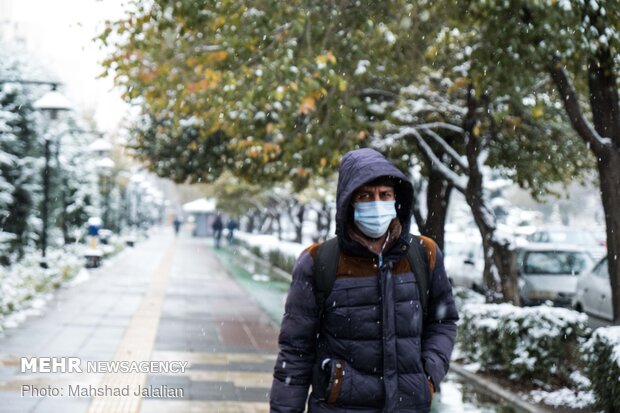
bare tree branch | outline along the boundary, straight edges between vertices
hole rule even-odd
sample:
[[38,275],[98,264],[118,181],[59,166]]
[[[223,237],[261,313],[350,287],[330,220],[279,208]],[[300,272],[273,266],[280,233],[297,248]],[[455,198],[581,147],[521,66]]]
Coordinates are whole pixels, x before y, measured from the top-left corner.
[[424,127],[423,131],[432,138],[437,143],[442,147],[443,151],[447,154],[456,162],[458,166],[465,170],[469,169],[468,168],[467,162],[457,153],[455,149],[448,144],[443,138],[432,130]]
[[358,94],[358,96],[363,97],[383,97],[392,99],[396,99],[400,97],[399,96],[398,94],[394,92],[386,90],[369,88],[368,88],[361,90]]
[[464,129],[458,126],[449,123],[443,122],[429,122],[431,123],[427,123],[415,125],[415,128],[419,130],[424,129],[445,129],[458,133],[464,133]]
[[423,152],[431,161],[431,166],[442,174],[445,178],[448,181],[458,190],[464,194],[467,186],[467,177],[458,174],[450,169],[447,165],[442,162],[415,127],[408,127],[400,129],[400,132],[389,136],[394,139],[399,139],[411,136],[415,137],[420,148]]
[[566,72],[559,62],[556,62],[549,67],[549,74],[557,87],[561,98],[563,100],[566,112],[573,127],[598,156],[605,148],[611,146],[611,140],[606,137],[601,137],[585,117],[580,107],[576,91],[570,81]]

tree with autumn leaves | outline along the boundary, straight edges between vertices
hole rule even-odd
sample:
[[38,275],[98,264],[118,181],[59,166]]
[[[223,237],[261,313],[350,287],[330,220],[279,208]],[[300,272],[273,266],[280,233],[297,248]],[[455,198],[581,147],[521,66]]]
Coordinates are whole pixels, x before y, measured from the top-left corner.
[[[405,168],[421,164],[426,175],[433,177],[427,187],[428,217],[415,213],[420,229],[441,240],[452,180],[442,172],[414,134],[398,140],[390,139],[400,128],[441,123],[454,127],[429,129],[436,137],[423,130],[425,139],[433,153],[451,147],[458,158],[466,157],[468,137],[484,137],[485,145],[470,145],[488,166],[499,168],[506,176],[538,195],[548,189],[548,182],[569,180],[589,165],[584,145],[561,145],[561,136],[574,136],[549,96],[549,89],[546,84],[523,87],[520,94],[480,93],[480,79],[470,58],[474,33],[445,29],[459,21],[444,6],[451,2],[364,1],[355,3],[322,1],[280,2],[267,0],[255,2],[164,1],[136,2],[124,20],[110,23],[99,39],[111,52],[104,65],[125,92],[126,100],[141,107],[142,114],[133,131],[135,152],[152,170],[180,181],[214,182],[224,171],[263,187],[281,181],[291,182],[291,190],[297,194],[315,177],[332,175],[344,151],[361,146],[381,146]],[[458,174],[465,164],[444,151],[438,158]],[[426,103],[430,109],[402,116],[410,102]],[[543,155],[553,151],[559,158],[553,163]],[[475,197],[483,197],[482,185],[476,184]],[[415,89],[425,90],[412,99],[408,94]],[[535,110],[527,106],[534,98]]]
[[[620,104],[617,79],[620,69],[620,61],[617,57],[620,50],[620,3],[612,0],[511,0],[471,1],[449,0],[431,3],[426,2],[430,10],[441,17],[446,24],[431,53],[441,62],[460,63],[467,68],[467,82],[470,88],[472,100],[480,110],[489,96],[506,96],[520,106],[520,111],[545,120],[545,116],[550,110],[562,109],[565,122],[587,147],[595,159],[607,231],[608,257],[614,322],[620,324],[620,195]],[[457,42],[464,46],[458,54],[450,50],[449,45]],[[575,145],[573,141],[565,140],[557,145]],[[531,93],[547,89],[547,93]]]

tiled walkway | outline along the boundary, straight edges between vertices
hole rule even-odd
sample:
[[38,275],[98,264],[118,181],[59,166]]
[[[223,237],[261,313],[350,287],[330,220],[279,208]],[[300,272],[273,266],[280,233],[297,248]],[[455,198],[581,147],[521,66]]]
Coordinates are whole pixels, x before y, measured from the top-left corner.
[[[122,253],[103,268],[91,272],[91,279],[79,285],[61,289],[41,316],[34,317],[0,337],[0,411],[8,413],[43,412],[106,412],[268,412],[267,398],[277,346],[277,331],[267,316],[239,285],[224,270],[209,250],[205,241],[182,236],[175,240],[171,233],[163,232]],[[165,374],[145,373],[90,374],[86,373],[19,373],[19,358],[33,356],[78,356],[83,364],[88,360],[143,360],[188,362],[186,372]],[[130,395],[117,397],[81,397],[68,395],[69,387],[78,385],[100,388],[131,387]],[[56,397],[38,397],[22,393],[22,385],[58,388],[63,395]],[[139,397],[131,395],[138,385],[164,391],[168,396]]]

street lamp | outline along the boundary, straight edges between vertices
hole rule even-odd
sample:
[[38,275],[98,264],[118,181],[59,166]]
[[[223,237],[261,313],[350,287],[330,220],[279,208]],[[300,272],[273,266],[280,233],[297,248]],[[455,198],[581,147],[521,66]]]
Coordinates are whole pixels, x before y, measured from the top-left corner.
[[[43,185],[44,197],[42,209],[42,219],[43,223],[41,239],[42,256],[44,260],[42,265],[46,266],[45,261],[47,246],[48,219],[50,175],[50,147],[51,137],[49,131],[44,135],[45,144],[44,148],[45,164],[43,174]],[[57,120],[59,112],[64,112],[72,109],[71,102],[56,90],[56,85],[54,84],[51,91],[49,91],[36,101],[34,102],[33,107],[41,112],[46,113],[51,121]]]
[[115,166],[115,162],[111,158],[107,157],[103,157],[96,162],[96,167],[100,174],[102,178],[104,198],[103,223],[103,228],[110,229],[109,220],[109,208],[110,210],[109,201],[110,193],[112,189],[111,180],[112,182],[112,173]]

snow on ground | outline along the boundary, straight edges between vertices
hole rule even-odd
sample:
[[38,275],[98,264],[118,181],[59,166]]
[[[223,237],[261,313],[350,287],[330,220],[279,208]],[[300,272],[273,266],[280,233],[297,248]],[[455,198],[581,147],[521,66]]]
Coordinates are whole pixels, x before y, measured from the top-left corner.
[[47,303],[54,295],[47,293],[49,294],[41,294],[28,301],[27,305],[24,305],[22,309],[17,310],[4,317],[0,316],[0,330],[16,328],[25,320],[29,317],[43,314],[43,310]]
[[76,276],[67,283],[68,286],[73,286],[81,284],[89,280],[91,276],[87,269],[83,268],[82,268]]
[[235,232],[235,237],[246,242],[250,245],[259,247],[263,253],[266,253],[273,250],[279,251],[288,256],[295,258],[297,258],[307,246],[298,243],[287,241],[279,240],[273,235],[252,234],[243,232]]

